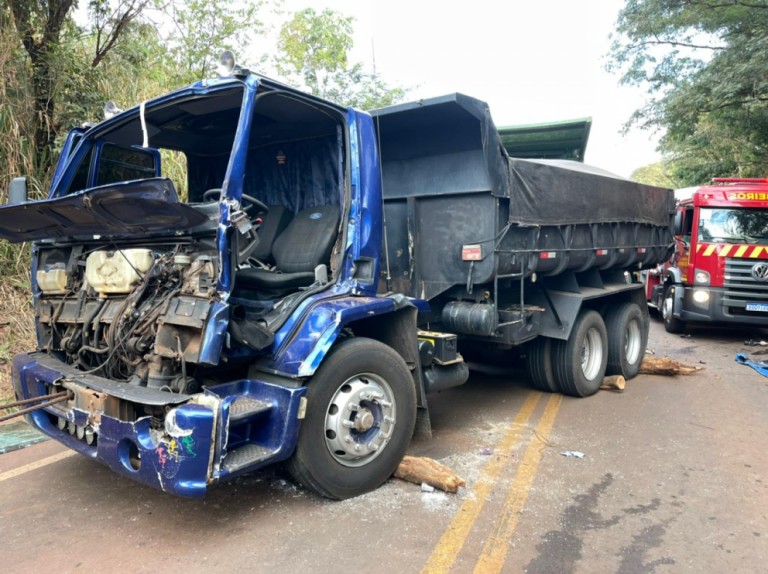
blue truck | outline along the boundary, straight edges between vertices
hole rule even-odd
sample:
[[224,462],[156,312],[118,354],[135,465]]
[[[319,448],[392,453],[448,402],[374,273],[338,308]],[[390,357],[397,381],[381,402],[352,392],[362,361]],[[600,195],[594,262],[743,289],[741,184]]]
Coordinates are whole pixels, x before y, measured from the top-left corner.
[[210,485],[283,461],[296,481],[322,496],[341,500],[375,489],[393,474],[415,432],[430,433],[427,395],[465,383],[470,375],[465,357],[525,361],[534,388],[582,397],[596,392],[605,374],[637,375],[647,340],[648,316],[638,270],[656,266],[666,255],[674,206],[670,191],[642,186],[576,162],[514,159],[506,154],[485,103],[458,93],[366,113],[327,102],[244,69],[229,76],[203,81],[140,104],[99,123],[71,131],[66,141],[46,200],[26,201],[23,178],[12,182],[12,202],[0,209],[0,238],[31,243],[37,350],[14,357],[13,378],[16,397],[38,407],[25,415],[29,423],[53,439],[127,477],[178,496],[202,497]]

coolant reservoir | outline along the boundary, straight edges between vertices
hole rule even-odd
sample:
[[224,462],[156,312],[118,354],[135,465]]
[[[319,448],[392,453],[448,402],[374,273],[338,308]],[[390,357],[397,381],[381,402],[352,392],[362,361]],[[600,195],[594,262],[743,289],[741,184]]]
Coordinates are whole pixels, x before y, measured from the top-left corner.
[[152,265],[153,261],[152,251],[148,249],[127,249],[112,252],[98,251],[91,253],[88,257],[86,263],[86,278],[88,282],[99,295],[116,294],[128,294],[132,287],[137,284]]
[[48,269],[41,269],[36,272],[36,279],[38,286],[43,293],[48,295],[59,294],[63,294],[67,293],[67,275],[62,263],[61,267],[55,267]]

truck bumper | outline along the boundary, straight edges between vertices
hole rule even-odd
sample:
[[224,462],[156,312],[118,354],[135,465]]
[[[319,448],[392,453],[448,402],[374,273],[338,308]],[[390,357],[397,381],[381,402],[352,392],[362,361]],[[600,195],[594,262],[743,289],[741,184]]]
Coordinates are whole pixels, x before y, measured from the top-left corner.
[[[752,325],[763,327],[768,327],[768,312],[749,312],[741,308],[732,308],[725,304],[725,297],[724,290],[720,288],[698,287],[693,288],[686,286],[683,292],[681,309],[674,316],[688,322],[703,322],[729,324]],[[704,301],[696,301],[696,291],[701,293],[708,292],[708,299]],[[675,288],[680,290],[680,285]]]
[[[256,380],[245,380],[216,387],[198,395],[182,395],[138,387],[82,374],[45,353],[17,355],[13,361],[13,383],[18,399],[42,397],[64,390],[70,391],[72,399],[25,415],[30,425],[71,449],[106,465],[118,474],[174,495],[192,498],[203,498],[208,485],[288,458],[295,448],[304,388],[288,388]],[[262,408],[247,417],[234,404],[245,398],[252,403],[258,401]]]

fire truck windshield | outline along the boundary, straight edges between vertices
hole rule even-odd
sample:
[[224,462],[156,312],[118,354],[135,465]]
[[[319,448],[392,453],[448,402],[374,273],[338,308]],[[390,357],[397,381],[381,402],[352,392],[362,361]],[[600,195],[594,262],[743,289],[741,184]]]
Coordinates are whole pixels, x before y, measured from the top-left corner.
[[703,208],[700,211],[698,230],[698,241],[705,242],[768,244],[768,211],[756,209]]

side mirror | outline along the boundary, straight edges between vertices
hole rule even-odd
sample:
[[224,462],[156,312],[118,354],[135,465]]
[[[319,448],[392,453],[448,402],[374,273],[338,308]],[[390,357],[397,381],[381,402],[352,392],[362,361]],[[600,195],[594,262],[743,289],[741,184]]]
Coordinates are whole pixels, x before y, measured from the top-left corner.
[[8,194],[8,204],[14,204],[25,203],[28,201],[27,182],[27,177],[16,177],[18,178],[13,178],[10,184]]
[[675,215],[673,227],[673,235],[678,236],[682,235],[683,227],[683,217],[684,213],[682,210],[678,210]]

